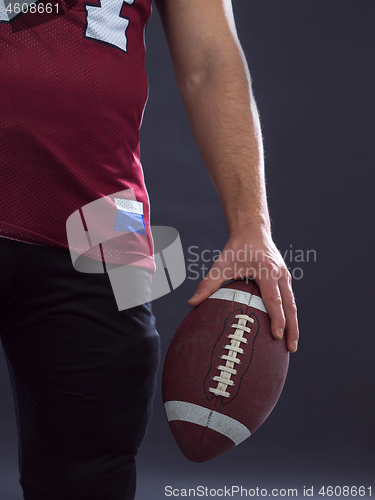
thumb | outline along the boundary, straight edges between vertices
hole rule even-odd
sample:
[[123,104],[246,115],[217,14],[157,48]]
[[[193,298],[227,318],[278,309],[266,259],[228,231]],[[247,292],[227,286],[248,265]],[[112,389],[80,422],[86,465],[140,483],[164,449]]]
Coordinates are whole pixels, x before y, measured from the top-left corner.
[[200,304],[217,290],[218,290],[225,280],[220,277],[214,279],[210,271],[203,279],[199,284],[193,296],[189,299],[188,304],[193,307],[197,306]]

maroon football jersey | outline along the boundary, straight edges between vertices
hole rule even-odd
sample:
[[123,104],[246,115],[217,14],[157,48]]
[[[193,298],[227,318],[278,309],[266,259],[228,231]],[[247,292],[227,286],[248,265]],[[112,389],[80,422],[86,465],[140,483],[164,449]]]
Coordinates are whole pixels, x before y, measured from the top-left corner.
[[104,196],[132,188],[137,201],[142,203],[149,247],[144,253],[150,255],[151,247],[148,198],[140,161],[139,130],[147,97],[148,87],[144,64],[145,57],[144,34],[145,25],[151,13],[151,0],[62,0],[35,4],[30,1],[0,0],[0,180],[1,188],[0,211],[0,235],[25,242],[67,248],[66,221],[71,214],[85,205]]

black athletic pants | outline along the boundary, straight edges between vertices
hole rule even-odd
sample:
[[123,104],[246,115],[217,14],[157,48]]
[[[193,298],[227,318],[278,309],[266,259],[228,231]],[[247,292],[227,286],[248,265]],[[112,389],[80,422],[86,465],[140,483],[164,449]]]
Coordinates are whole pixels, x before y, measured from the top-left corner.
[[159,339],[149,304],[118,312],[107,274],[84,274],[73,269],[68,250],[27,244],[0,238],[0,334],[7,361],[14,396],[19,434],[20,480],[25,500],[129,500],[134,498],[135,484],[135,457],[150,417],[156,370],[159,362]]

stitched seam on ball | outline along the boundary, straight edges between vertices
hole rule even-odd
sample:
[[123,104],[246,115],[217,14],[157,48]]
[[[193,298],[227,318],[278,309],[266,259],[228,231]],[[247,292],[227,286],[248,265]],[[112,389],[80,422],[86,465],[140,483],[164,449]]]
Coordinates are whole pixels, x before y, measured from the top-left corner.
[[226,338],[228,329],[233,322],[235,314],[243,314],[243,308],[237,308],[231,311],[225,318],[224,324],[219,336],[218,337],[215,342],[210,356],[210,363],[208,371],[204,380],[204,390],[207,398],[210,402],[216,396],[208,390],[212,380],[212,372],[216,370],[217,363],[219,354],[217,351],[221,352],[220,349],[222,349],[222,345]]
[[251,333],[251,329],[246,326],[246,322],[254,323],[254,319],[248,316],[239,314],[234,317],[238,320],[238,324],[232,324],[231,327],[235,329],[235,333],[227,337],[231,339],[231,344],[224,347],[228,350],[228,355],[225,355],[226,357],[221,356],[221,358],[226,360],[225,366],[219,365],[220,375],[213,377],[213,380],[218,382],[216,388],[209,387],[208,391],[218,396],[229,398],[230,394],[227,390],[228,385],[233,387],[234,383],[231,379],[231,375],[237,375],[237,371],[234,369],[234,365],[239,363],[241,359],[237,358],[237,353],[242,354],[245,352],[239,346],[241,342],[248,343],[247,339],[243,336],[244,332]]
[[206,425],[203,429],[200,439],[197,445],[195,454],[194,455],[194,462],[197,459],[200,449],[202,443],[205,435],[209,426],[214,410],[216,403],[217,398],[216,397],[213,401],[207,421]]

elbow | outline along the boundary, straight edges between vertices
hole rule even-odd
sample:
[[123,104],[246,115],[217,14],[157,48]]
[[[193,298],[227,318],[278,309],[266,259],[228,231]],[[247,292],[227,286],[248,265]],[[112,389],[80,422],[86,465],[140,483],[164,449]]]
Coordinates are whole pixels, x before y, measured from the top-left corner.
[[207,77],[208,69],[206,64],[203,63],[198,66],[193,68],[184,69],[183,71],[176,71],[176,79],[178,87],[180,92],[183,97],[194,96],[204,83]]

